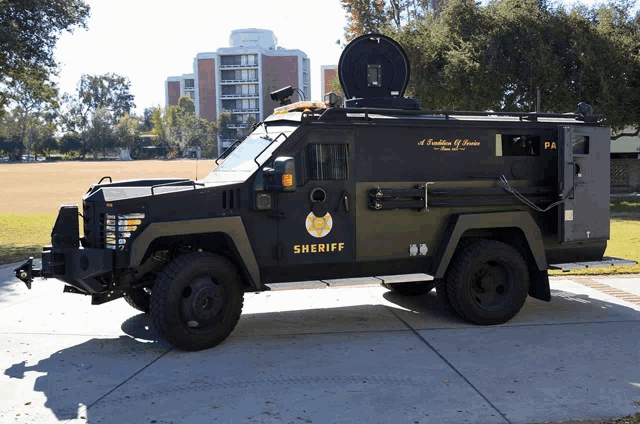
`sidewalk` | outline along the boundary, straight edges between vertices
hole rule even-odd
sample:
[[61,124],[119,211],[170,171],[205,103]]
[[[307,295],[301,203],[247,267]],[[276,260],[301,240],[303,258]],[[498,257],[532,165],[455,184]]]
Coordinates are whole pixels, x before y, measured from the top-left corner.
[[640,276],[552,278],[552,301],[548,303],[529,298],[520,314],[509,323],[494,327],[474,327],[446,312],[433,292],[420,298],[403,298],[377,285],[246,294],[244,313],[233,335],[217,348],[195,353],[178,352],[156,337],[149,319],[120,300],[92,307],[88,297],[62,293],[62,283],[56,280],[35,281],[31,291],[12,276],[11,268],[3,267],[0,272],[0,423],[213,423],[523,423],[606,419],[640,412],[640,308],[628,294],[640,296]]

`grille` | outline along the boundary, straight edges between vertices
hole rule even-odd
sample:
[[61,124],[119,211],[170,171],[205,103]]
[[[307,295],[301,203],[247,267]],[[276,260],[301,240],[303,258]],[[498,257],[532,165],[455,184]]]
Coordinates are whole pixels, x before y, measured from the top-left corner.
[[240,208],[241,190],[237,189],[238,190],[224,190],[222,193],[222,209],[233,209]]
[[105,226],[106,214],[104,213],[100,213],[99,215],[98,236],[98,246],[96,246],[100,249],[104,249],[106,245],[105,238]]

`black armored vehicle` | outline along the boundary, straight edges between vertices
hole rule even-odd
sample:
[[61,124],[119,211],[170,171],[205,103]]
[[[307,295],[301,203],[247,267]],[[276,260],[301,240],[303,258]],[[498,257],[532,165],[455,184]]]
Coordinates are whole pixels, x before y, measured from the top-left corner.
[[[33,269],[31,259],[15,270],[29,288],[34,277],[56,278],[66,283],[65,292],[91,295],[93,305],[123,297],[134,307],[149,314],[164,339],[184,350],[196,350],[216,346],[231,333],[241,314],[244,292],[258,292],[286,282],[377,276],[386,288],[405,295],[421,295],[436,288],[438,297],[456,314],[469,322],[484,325],[502,324],[518,314],[527,296],[550,301],[548,270],[631,264],[635,262],[603,257],[609,236],[609,165],[610,131],[604,117],[593,115],[586,104],[575,114],[422,111],[417,101],[403,97],[409,78],[409,64],[403,48],[386,36],[374,34],[357,38],[344,49],[339,62],[339,76],[346,99],[343,104],[304,102],[286,104],[287,89],[273,93],[284,104],[262,123],[203,180],[182,179],[101,181],[84,194],[81,216],[77,205],[62,205],[53,230],[51,246],[43,247],[42,269]],[[84,235],[79,237],[79,215],[82,219]]]

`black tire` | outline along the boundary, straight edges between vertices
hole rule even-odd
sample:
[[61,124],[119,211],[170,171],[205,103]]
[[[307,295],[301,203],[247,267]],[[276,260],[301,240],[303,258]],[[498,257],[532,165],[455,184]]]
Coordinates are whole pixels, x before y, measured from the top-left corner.
[[448,296],[446,282],[446,278],[442,278],[438,279],[434,279],[435,283],[436,291],[437,296],[444,305],[448,311],[453,312],[451,313],[456,313],[451,304]]
[[463,246],[455,255],[450,265],[447,274],[446,285],[448,298],[452,307],[459,316],[469,322],[482,325],[494,325],[504,323],[513,318],[521,309],[526,299],[529,288],[529,274],[526,262],[518,251],[513,247],[503,242],[492,240],[476,239]]
[[[448,311],[457,314],[456,310],[455,310],[451,304],[447,290],[447,285],[448,273],[443,278],[435,279],[436,291],[438,297]],[[460,250],[464,249],[467,245],[473,242],[479,240],[476,238],[468,238],[460,240],[458,244],[455,254],[457,254]],[[451,271],[451,266],[448,267],[450,273],[450,269]]]
[[129,289],[128,293],[124,296],[124,300],[131,306],[135,309],[145,313],[149,313],[151,300],[151,295],[142,288],[138,288],[134,289]]
[[151,316],[153,324],[163,338],[181,350],[194,351],[214,347],[226,339],[235,327],[240,317],[243,304],[243,295],[240,276],[230,261],[221,256],[206,252],[193,252],[179,256],[167,265],[158,275],[151,294]]
[[406,296],[416,296],[423,295],[430,292],[435,286],[435,283],[432,281],[421,281],[419,282],[396,283],[392,284],[382,283],[382,286],[393,292]]

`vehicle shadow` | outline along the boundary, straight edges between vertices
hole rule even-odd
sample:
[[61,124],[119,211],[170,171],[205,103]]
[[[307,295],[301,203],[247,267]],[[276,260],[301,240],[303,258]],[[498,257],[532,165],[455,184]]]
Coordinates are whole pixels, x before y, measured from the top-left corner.
[[[30,371],[42,374],[35,379],[33,390],[46,396],[45,407],[52,411],[58,421],[84,417],[89,422],[108,422],[115,406],[127,409],[146,409],[150,414],[166,407],[160,402],[151,406],[149,401],[154,396],[166,396],[174,389],[178,392],[204,390],[223,393],[230,385],[221,374],[218,384],[216,378],[206,379],[206,373],[214,369],[213,376],[222,369],[218,363],[223,362],[227,374],[236,367],[255,368],[255,376],[260,375],[266,361],[277,366],[295,360],[304,361],[301,374],[321,376],[332,363],[325,358],[320,361],[305,360],[305,353],[317,352],[319,344],[338,346],[344,350],[356,340],[360,349],[365,345],[367,355],[389,355],[383,351],[369,353],[368,345],[389,346],[396,340],[410,340],[420,345],[406,324],[416,330],[482,328],[465,322],[447,310],[433,293],[416,297],[406,297],[390,292],[381,295],[389,304],[360,305],[343,307],[244,314],[232,336],[216,348],[192,353],[175,350],[159,337],[148,314],[136,314],[120,324],[123,334],[116,338],[93,338],[82,343],[62,349],[29,367],[24,360],[4,370],[4,375],[14,379],[23,379]],[[553,289],[553,301],[548,303],[529,298],[520,314],[512,321],[496,328],[516,325],[579,324],[613,320],[640,320],[640,313],[628,307]],[[339,358],[343,370],[362,368],[360,355],[342,354]],[[185,372],[190,377],[211,382],[194,386],[185,383]],[[393,353],[410,362],[418,361],[410,349],[406,354],[401,351]],[[237,384],[256,385],[269,383],[256,380]],[[135,384],[125,384],[135,376]],[[251,369],[245,369],[244,375],[251,374]],[[80,413],[83,404],[88,409]],[[233,380],[231,373],[227,380]]]
[[[555,289],[551,289],[551,301],[547,302],[528,297],[522,309],[512,320],[499,326],[533,325],[540,324],[553,324],[615,320],[640,320],[640,312],[626,306],[597,299],[584,294],[578,294]],[[416,329],[429,329],[442,323],[444,327],[465,326],[477,327],[473,324],[467,323],[450,310],[437,298],[436,294],[432,292],[422,296],[408,297],[392,292],[383,293],[383,298],[401,308],[397,313],[400,318],[407,318],[409,324]]]
[[90,407],[120,384],[164,354],[172,349],[170,345],[156,335],[151,326],[150,318],[144,314],[138,314],[123,322],[122,327],[126,333],[116,338],[93,338],[82,343],[60,350],[31,366],[27,366],[25,361],[14,364],[2,372],[11,379],[22,379],[29,373],[43,374],[36,378],[33,388],[34,392],[42,392],[46,397],[45,407],[52,411],[58,420],[68,420],[82,417],[89,418],[90,410],[82,412],[83,406]]

